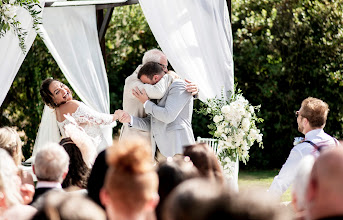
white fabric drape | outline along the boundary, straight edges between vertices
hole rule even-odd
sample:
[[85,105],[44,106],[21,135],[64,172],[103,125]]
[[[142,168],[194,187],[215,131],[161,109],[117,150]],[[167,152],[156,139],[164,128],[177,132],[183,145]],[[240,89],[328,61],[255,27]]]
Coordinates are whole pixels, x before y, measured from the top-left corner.
[[[109,113],[109,89],[107,76],[100,47],[97,33],[96,18],[96,10],[94,5],[91,6],[67,7],[58,8],[54,7],[45,9],[43,17],[43,24],[41,31],[43,40],[46,45],[70,84],[74,90],[84,103],[99,112],[105,113]],[[42,144],[51,140],[40,141],[38,138],[45,135],[40,135],[41,129],[44,133],[44,127],[48,125],[42,120],[36,140],[34,149],[40,148]],[[103,127],[103,132],[109,146],[112,142],[112,127]],[[44,111],[42,118],[47,117],[48,111]],[[52,134],[49,136],[53,137],[56,136]]]
[[[205,101],[210,98],[219,97],[220,99],[222,90],[226,96],[226,91],[233,91],[234,80],[233,69],[234,71],[233,58],[233,45],[230,21],[226,0],[172,0],[139,0],[141,7],[151,29],[159,45],[167,57],[177,74],[198,84],[200,91],[199,96],[200,100]],[[228,181],[233,189],[238,191],[238,160],[235,164],[233,178]]]
[[[36,32],[32,27],[33,23],[32,18],[28,11],[19,6],[16,12],[17,18],[21,24],[20,26],[27,32],[25,39],[26,53],[24,53],[19,46],[19,41],[17,36],[12,31],[8,31],[4,36],[0,38],[0,106],[1,106],[11,86],[16,75],[34,40],[36,36]],[[45,1],[41,1],[39,5],[44,5]]]
[[226,91],[233,89],[234,80],[233,73],[232,42],[232,38],[231,27],[226,0],[159,0],[138,0],[150,27],[159,45],[167,57],[177,74],[192,81],[197,83],[200,89],[199,98],[204,101],[209,98],[220,97],[222,88]]

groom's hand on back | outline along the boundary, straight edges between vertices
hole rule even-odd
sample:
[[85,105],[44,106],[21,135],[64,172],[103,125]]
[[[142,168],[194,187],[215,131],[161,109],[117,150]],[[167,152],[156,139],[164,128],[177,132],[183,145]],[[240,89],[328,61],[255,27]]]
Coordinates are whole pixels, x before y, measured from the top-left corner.
[[147,95],[145,90],[144,89],[140,90],[137,86],[136,88],[132,90],[132,94],[143,104],[148,100],[149,100],[149,97]]

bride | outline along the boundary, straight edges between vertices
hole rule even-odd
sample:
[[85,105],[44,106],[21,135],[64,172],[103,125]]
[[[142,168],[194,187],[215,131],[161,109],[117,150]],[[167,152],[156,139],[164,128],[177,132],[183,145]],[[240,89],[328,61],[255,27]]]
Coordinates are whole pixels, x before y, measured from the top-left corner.
[[119,117],[115,114],[110,114],[100,113],[94,110],[87,106],[83,103],[76,100],[73,100],[72,93],[68,87],[59,81],[54,79],[49,78],[44,80],[41,86],[40,91],[41,96],[45,104],[54,110],[59,131],[63,138],[67,137],[65,129],[66,125],[71,123],[77,125],[82,130],[84,130],[87,135],[90,136],[93,142],[96,147],[98,152],[107,147],[107,143],[102,132],[101,125],[110,125],[115,122]]

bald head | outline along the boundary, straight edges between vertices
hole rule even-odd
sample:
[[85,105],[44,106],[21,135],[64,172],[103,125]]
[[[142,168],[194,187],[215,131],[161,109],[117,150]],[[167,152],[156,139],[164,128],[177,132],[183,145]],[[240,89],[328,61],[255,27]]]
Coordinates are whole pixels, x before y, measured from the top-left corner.
[[307,196],[308,209],[310,214],[311,219],[317,219],[317,218],[335,215],[342,215],[343,213],[343,168],[343,148],[338,147],[336,148],[328,149],[321,154],[316,161],[313,166],[308,187]]
[[317,178],[319,183],[323,184],[324,187],[326,185],[334,190],[341,191],[343,197],[343,148],[339,147],[340,148],[334,148],[330,150],[324,151],[318,158],[314,165],[311,175],[312,178]]

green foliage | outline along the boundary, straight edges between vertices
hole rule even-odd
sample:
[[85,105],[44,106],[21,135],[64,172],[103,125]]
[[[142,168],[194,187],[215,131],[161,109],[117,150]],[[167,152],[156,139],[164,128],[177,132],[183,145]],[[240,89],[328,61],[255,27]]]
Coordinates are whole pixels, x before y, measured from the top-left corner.
[[300,136],[293,112],[299,109],[302,100],[309,96],[317,97],[328,103],[331,109],[325,130],[329,133],[339,138],[343,136],[342,132],[343,108],[342,100],[343,96],[341,92],[343,84],[342,78],[343,54],[343,1],[313,0],[242,0],[233,2],[232,26],[234,37],[235,80],[243,91],[248,100],[252,101],[255,105],[262,104],[260,116],[266,120],[263,126],[265,148],[262,153],[258,148],[252,149],[252,158],[250,165],[257,167],[281,167],[288,155],[292,147],[292,141],[295,136]]
[[28,11],[32,18],[33,23],[32,26],[37,33],[39,30],[38,25],[41,24],[41,19],[39,15],[41,11],[41,7],[38,0],[0,0],[0,38],[4,36],[8,31],[12,30],[17,36],[19,40],[19,45],[23,52],[26,53],[25,38],[27,34],[26,30],[21,27],[21,24],[17,18],[16,11],[18,7],[21,7]]

